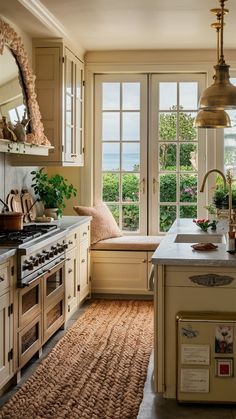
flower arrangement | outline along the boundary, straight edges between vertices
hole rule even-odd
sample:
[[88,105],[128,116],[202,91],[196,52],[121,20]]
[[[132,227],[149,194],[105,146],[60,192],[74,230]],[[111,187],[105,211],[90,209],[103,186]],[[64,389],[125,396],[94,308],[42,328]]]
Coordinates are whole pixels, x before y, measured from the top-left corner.
[[212,230],[216,230],[216,226],[218,221],[214,220],[210,221],[209,219],[194,219],[193,222],[205,232],[207,232],[207,231],[210,226]]

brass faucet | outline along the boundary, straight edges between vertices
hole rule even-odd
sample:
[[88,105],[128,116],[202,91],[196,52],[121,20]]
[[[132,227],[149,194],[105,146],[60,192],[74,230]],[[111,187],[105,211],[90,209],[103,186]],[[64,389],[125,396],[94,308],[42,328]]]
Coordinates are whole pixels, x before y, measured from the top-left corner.
[[223,172],[217,169],[211,169],[204,176],[202,184],[200,188],[200,192],[203,192],[207,178],[210,173],[215,172],[221,175],[222,178],[224,183],[224,187],[226,188],[226,183],[228,184],[229,188],[229,211],[228,215],[229,221],[229,229],[232,230],[232,227],[235,225],[232,216],[232,187],[233,177],[232,173],[230,169],[228,169],[225,176]]
[[202,186],[201,184],[200,192],[203,192],[204,190],[205,185],[208,175],[213,172],[216,172],[221,175],[222,178],[224,183],[224,188],[226,188],[226,178],[223,172],[217,169],[212,169],[207,172],[206,173],[203,179]]

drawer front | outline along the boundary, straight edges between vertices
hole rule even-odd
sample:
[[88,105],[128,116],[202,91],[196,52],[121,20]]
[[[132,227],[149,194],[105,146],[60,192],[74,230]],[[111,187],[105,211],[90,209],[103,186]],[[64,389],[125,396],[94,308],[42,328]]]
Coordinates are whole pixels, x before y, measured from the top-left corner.
[[201,266],[196,268],[188,266],[178,267],[170,266],[165,268],[165,286],[178,287],[212,287],[236,288],[236,268],[230,268],[226,269],[223,267],[216,268],[208,266]]
[[35,353],[39,350],[42,345],[42,321],[41,316],[37,316],[34,320],[18,333],[18,366],[19,368],[23,367]]
[[90,242],[90,223],[86,223],[82,225],[81,224],[79,231],[79,238],[80,242],[86,239]]
[[7,289],[10,287],[10,279],[11,275],[10,268],[10,260],[8,260],[8,261],[0,265],[0,294],[2,294]]

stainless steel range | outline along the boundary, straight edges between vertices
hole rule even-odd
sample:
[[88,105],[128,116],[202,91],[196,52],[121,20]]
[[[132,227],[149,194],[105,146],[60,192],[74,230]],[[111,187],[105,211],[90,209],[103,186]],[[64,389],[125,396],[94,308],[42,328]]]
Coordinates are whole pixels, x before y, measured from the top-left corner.
[[23,230],[14,232],[0,232],[0,246],[17,248],[17,287],[23,287],[28,286],[37,278],[43,275],[58,266],[58,267],[65,263],[65,250],[68,246],[65,240],[65,231],[61,231],[57,225],[49,224],[37,225],[39,224],[30,224],[24,226]]

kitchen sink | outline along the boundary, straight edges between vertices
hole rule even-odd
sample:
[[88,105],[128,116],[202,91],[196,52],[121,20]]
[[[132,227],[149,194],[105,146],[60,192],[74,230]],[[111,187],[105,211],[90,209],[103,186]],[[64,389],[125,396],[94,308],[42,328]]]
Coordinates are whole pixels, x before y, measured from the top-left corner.
[[226,235],[218,234],[211,234],[205,233],[207,234],[177,234],[174,241],[176,243],[222,243],[226,243],[225,236]]

